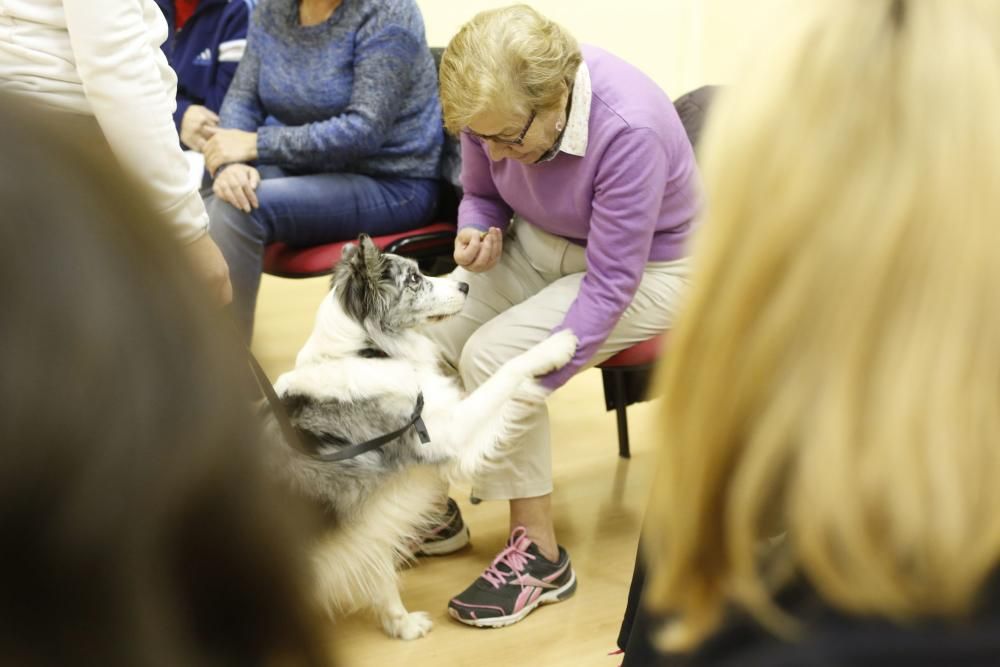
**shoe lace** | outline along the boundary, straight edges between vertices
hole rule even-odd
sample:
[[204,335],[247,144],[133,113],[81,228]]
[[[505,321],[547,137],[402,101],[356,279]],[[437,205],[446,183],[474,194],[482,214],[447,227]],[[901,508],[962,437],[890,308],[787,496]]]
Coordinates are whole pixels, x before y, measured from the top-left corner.
[[[507,547],[496,557],[491,565],[484,572],[482,577],[497,589],[507,583],[509,577],[522,573],[529,562],[536,557],[526,551],[532,543],[526,535],[526,531],[522,526],[514,529],[509,539]],[[501,570],[499,566],[505,566],[507,571]]]

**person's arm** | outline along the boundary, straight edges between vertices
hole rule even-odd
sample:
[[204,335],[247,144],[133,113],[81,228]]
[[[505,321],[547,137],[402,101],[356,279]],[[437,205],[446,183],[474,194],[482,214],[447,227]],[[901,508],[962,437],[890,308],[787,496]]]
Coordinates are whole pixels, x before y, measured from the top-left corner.
[[461,179],[463,194],[459,207],[458,218],[458,229],[471,227],[483,232],[495,227],[502,233],[509,226],[513,213],[512,209],[501,197],[494,183],[490,169],[490,161],[480,140],[462,133],[460,138],[462,159],[461,166]]
[[[161,46],[170,66],[176,73],[178,69],[167,46],[173,39],[175,35],[174,27],[176,20],[175,7],[173,2],[165,2],[161,0],[155,2],[163,14],[168,26],[168,40]],[[187,110],[192,104],[199,103],[182,92],[182,85],[178,82],[176,97],[176,107],[173,114],[175,127],[180,135],[182,128],[182,121]]]
[[191,106],[197,104],[195,100],[187,96],[182,93],[178,93],[176,100],[176,109],[173,114],[174,125],[179,134],[181,132],[183,120],[186,113]]
[[66,23],[78,71],[88,101],[101,128],[117,158],[132,175],[149,189],[153,203],[161,214],[174,225],[179,240],[189,243],[201,237],[207,230],[207,214],[196,187],[189,182],[187,162],[182,153],[172,114],[175,107],[174,90],[164,82],[156,56],[163,57],[151,45],[141,3],[116,0],[63,0]]
[[[183,143],[192,150],[204,152],[208,141],[215,135],[220,123],[219,113],[227,93],[246,50],[250,13],[248,5],[242,1],[228,4],[220,20],[218,51],[213,80],[206,90],[204,99],[192,99],[181,91],[178,95],[178,108],[175,119]],[[255,94],[242,97],[243,106],[234,113],[241,119],[231,121],[248,127],[257,123],[262,114],[261,105]],[[256,77],[250,75],[245,82],[254,85],[255,91]],[[251,141],[255,142],[255,137],[250,137]]]
[[221,127],[249,132],[257,132],[266,119],[267,114],[259,97],[260,55],[257,49],[255,34],[257,28],[251,25],[248,31],[245,47],[223,100],[219,114]]
[[218,61],[214,83],[207,92],[203,105],[215,112],[219,112],[227,92],[233,80],[238,67],[246,51],[250,16],[250,10],[246,2],[234,2],[229,4],[222,18],[223,24],[217,57]]
[[592,216],[586,251],[587,269],[578,294],[562,322],[553,332],[569,328],[578,337],[579,345],[573,359],[564,367],[542,378],[541,383],[551,390],[561,386],[590,360],[610,334],[637,291],[649,254],[664,193],[663,184],[668,183],[668,164],[662,146],[653,132],[646,129],[626,130],[609,146],[596,176]]
[[414,72],[412,64],[425,56],[425,46],[418,35],[379,12],[373,15],[358,31],[354,55],[354,79],[350,102],[341,114],[326,120],[298,126],[265,126],[257,129],[257,152],[260,163],[307,169],[336,170],[362,157],[373,154],[381,148],[393,124],[405,98],[411,91]]

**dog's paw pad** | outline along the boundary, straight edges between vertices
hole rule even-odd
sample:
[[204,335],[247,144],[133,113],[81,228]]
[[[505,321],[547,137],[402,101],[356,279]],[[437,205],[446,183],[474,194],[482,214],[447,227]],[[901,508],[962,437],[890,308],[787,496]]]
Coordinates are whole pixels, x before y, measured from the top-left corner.
[[411,640],[423,637],[431,630],[433,624],[428,613],[419,611],[417,612],[411,612],[401,617],[394,619],[387,624],[387,631],[393,637],[405,640]]

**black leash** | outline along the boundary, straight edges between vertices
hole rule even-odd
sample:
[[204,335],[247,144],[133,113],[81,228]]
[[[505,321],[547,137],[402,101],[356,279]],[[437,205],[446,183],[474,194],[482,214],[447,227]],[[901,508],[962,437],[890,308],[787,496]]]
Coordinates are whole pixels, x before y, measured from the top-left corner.
[[[408,422],[402,427],[392,432],[362,443],[350,445],[329,454],[318,454],[322,447],[344,441],[335,436],[321,437],[311,432],[294,427],[288,417],[283,404],[275,393],[269,380],[252,354],[248,351],[249,363],[254,376],[269,405],[272,412],[278,422],[284,437],[289,446],[307,456],[323,462],[332,462],[350,459],[383,446],[400,437],[411,427],[415,428],[422,444],[430,443],[430,436],[422,417],[424,402],[422,392],[418,394],[414,410]],[[312,451],[307,447],[306,442],[313,446]]]

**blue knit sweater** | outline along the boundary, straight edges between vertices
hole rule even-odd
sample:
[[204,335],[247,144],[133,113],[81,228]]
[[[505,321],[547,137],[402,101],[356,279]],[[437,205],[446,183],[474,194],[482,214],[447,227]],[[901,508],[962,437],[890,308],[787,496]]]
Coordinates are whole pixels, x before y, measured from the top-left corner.
[[257,132],[258,163],[277,165],[295,173],[350,172],[382,176],[436,178],[443,135],[434,61],[427,45],[422,18],[414,0],[344,0],[327,22],[315,26],[301,27],[298,15],[298,0],[261,0],[251,22],[246,51],[221,109],[221,126]]

